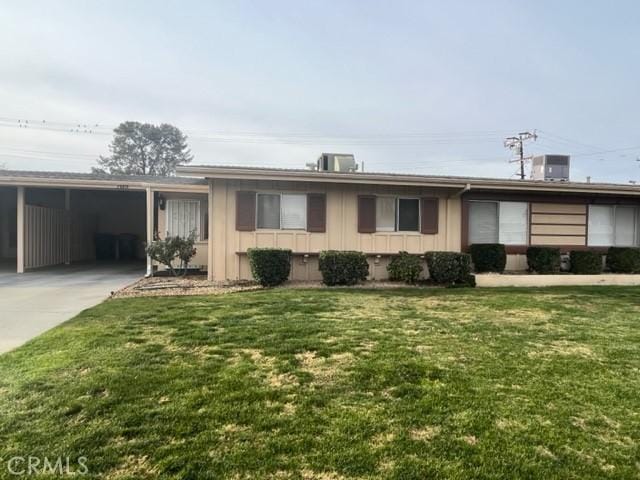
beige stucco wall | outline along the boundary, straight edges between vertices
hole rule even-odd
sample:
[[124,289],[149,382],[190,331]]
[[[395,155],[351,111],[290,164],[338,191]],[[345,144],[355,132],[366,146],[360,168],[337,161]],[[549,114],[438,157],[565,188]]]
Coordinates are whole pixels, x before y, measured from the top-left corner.
[[[383,254],[392,254],[402,250],[418,254],[431,250],[445,250],[460,251],[461,239],[461,203],[458,197],[449,198],[451,191],[430,188],[326,184],[299,182],[251,181],[221,180],[212,180],[213,217],[212,222],[212,250],[213,266],[210,277],[216,280],[251,279],[249,264],[245,252],[252,247],[267,247],[290,248],[297,254],[293,261],[292,280],[311,280],[320,278],[317,266],[317,253],[325,249],[354,250],[370,253],[370,270],[372,278],[386,279],[386,264],[388,260]],[[259,192],[284,192],[325,193],[327,200],[326,233],[308,233],[304,231],[280,230],[258,230],[250,232],[241,232],[235,230],[235,200],[237,190],[247,190]],[[440,198],[439,209],[439,233],[434,235],[415,233],[382,232],[373,234],[361,234],[357,232],[357,198],[359,194],[423,196],[436,196]],[[304,253],[311,254],[305,260]],[[377,254],[383,255],[380,259],[376,259]]]

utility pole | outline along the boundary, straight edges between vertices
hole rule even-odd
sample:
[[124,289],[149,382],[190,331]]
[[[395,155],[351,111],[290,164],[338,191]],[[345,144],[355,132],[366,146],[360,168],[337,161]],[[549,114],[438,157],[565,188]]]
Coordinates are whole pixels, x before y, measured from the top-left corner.
[[524,157],[524,142],[530,140],[536,141],[537,137],[535,129],[533,133],[528,131],[519,133],[515,136],[509,137],[504,140],[504,146],[515,152],[518,158],[509,161],[511,162],[509,163],[520,162],[520,179],[525,180],[525,174],[524,167],[525,161],[530,159],[532,157]]

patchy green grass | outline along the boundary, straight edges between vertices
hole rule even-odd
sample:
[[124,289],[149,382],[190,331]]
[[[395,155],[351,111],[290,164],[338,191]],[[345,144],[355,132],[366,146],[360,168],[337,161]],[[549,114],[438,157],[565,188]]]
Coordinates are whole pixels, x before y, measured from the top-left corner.
[[91,476],[103,478],[256,478],[291,479],[562,478],[639,478],[640,466],[640,290],[634,287],[498,290],[273,290],[214,297],[151,298],[107,301],[0,359],[0,477],[7,476],[6,460],[14,456],[86,457]]

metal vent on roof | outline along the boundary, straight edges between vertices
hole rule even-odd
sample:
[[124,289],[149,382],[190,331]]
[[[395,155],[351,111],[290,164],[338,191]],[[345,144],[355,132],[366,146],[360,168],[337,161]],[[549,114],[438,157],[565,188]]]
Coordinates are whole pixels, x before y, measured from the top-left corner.
[[318,159],[316,165],[316,170],[320,172],[355,172],[359,169],[353,154],[323,153]]
[[569,181],[570,177],[570,156],[566,155],[557,155],[542,155],[533,157],[532,162],[531,177],[533,180],[556,181]]

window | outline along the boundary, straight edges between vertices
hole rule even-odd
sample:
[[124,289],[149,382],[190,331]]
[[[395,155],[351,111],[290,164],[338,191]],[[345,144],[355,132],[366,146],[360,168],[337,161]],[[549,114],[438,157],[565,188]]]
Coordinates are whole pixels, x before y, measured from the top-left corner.
[[498,243],[498,202],[471,202],[469,208],[469,244],[480,243]]
[[257,194],[257,228],[262,229],[306,229],[306,214],[307,208],[306,201],[307,199],[305,194],[261,194]]
[[376,199],[376,231],[420,231],[420,200],[416,198],[400,198],[394,197],[378,196]]
[[167,208],[166,213],[167,223],[166,227],[167,231],[167,236],[177,236],[185,238],[189,236],[192,232],[195,233],[197,239],[200,239],[200,200],[170,199],[167,202]]
[[280,194],[257,194],[257,228],[262,229],[280,229]]
[[636,207],[630,206],[594,205],[589,205],[589,211],[588,234],[588,245],[593,246],[633,246],[637,244],[637,222],[638,212]]
[[420,204],[419,199],[414,199],[398,198],[398,231],[419,231],[420,219]]
[[306,194],[283,194],[281,200],[281,229],[306,229],[306,214],[307,210],[306,199],[307,199]]
[[499,202],[499,243],[507,245],[526,245],[528,242],[528,204],[521,202]]
[[396,227],[396,197],[376,197],[376,231],[395,231]]
[[506,202],[474,201],[469,204],[469,243],[502,243],[506,245],[528,245],[528,204],[524,202]]

